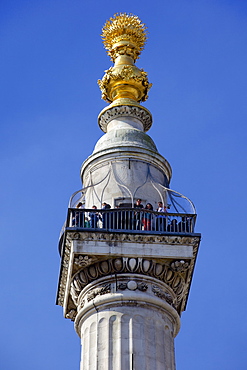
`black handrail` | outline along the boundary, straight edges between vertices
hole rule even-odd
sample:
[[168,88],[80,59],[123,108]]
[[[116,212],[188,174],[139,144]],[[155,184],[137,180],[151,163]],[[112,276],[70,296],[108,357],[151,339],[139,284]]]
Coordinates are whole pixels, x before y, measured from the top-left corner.
[[67,218],[60,233],[59,242],[59,253],[61,254],[65,240],[65,232],[67,229],[72,230],[74,229],[82,231],[108,231],[115,232],[119,231],[123,232],[140,233],[168,234],[189,234],[194,233],[196,218],[196,214],[174,213],[152,211],[144,209],[132,208],[100,209],[85,209],[69,208],[68,211]]
[[99,209],[80,209],[68,208],[68,216],[66,224],[66,227],[74,227],[82,229],[95,229],[118,230],[133,230],[159,232],[172,232],[193,233],[196,219],[196,214],[194,214],[159,212],[136,208],[131,208]]

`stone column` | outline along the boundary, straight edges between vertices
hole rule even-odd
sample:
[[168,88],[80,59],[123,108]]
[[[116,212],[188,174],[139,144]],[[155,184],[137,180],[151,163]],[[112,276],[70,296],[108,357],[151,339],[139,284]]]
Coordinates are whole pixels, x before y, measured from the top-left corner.
[[140,370],[175,370],[174,347],[174,337],[179,332],[180,320],[178,313],[173,307],[173,302],[177,299],[171,289],[164,283],[150,277],[131,274],[126,275],[114,276],[96,280],[81,292],[78,299],[78,313],[75,320],[75,328],[81,339],[82,350],[81,355],[81,370],[121,370],[131,369]]
[[[75,210],[69,208],[67,220],[60,237],[61,261],[57,299],[57,304],[63,307],[65,317],[75,322],[75,328],[82,341],[81,370],[175,370],[174,349],[174,338],[179,330],[181,313],[185,310],[200,240],[200,234],[195,234],[190,225],[195,222],[194,205],[189,199],[169,189],[172,171],[168,162],[158,151],[151,137],[146,134],[152,123],[151,113],[139,104],[147,99],[150,86],[146,72],[136,67],[135,62],[143,49],[146,41],[146,28],[136,16],[120,13],[107,21],[102,31],[103,43],[115,65],[108,69],[102,79],[98,81],[104,99],[112,104],[102,110],[98,118],[99,126],[105,134],[98,141],[93,152],[82,165],[81,174],[83,188],[71,196],[80,195],[86,207],[82,212],[85,221],[90,215],[90,208],[94,205],[98,208],[101,219],[104,214],[100,210],[103,202],[107,202],[114,208],[122,207],[124,211],[123,220],[120,225],[101,225],[100,216],[97,228],[88,227],[87,222],[76,225],[69,221],[73,217]],[[163,214],[163,218],[171,222],[168,230],[134,230],[132,222],[138,219],[134,209],[134,204],[138,197],[142,199],[144,205],[149,202],[156,208],[161,201],[164,206],[172,206],[177,214]],[[183,201],[187,201],[192,213],[178,201],[178,197]],[[153,225],[157,224],[157,215],[153,212]],[[70,208],[75,204],[71,200]]]
[[67,228],[65,232],[57,301],[64,309],[64,316],[74,321],[76,331],[81,339],[82,348],[81,365],[81,370],[175,370],[174,349],[174,339],[180,329],[180,314],[185,310],[196,257],[199,245],[200,235],[196,234],[190,235],[158,235],[117,232],[112,233],[100,231],[75,231],[71,228]]

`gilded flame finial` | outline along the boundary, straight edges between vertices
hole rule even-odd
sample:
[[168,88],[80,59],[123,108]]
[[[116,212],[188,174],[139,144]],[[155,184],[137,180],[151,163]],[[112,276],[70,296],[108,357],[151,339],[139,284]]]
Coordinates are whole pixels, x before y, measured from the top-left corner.
[[119,54],[124,54],[128,55],[132,57],[134,61],[138,58],[141,52],[144,48],[147,38],[147,28],[141,21],[137,16],[131,14],[122,13],[116,14],[111,18],[106,23],[102,30],[102,36],[104,47],[108,50],[108,54],[113,62]]
[[147,73],[135,66],[135,61],[139,56],[144,47],[147,37],[146,27],[137,16],[131,14],[121,13],[115,15],[107,21],[103,28],[102,33],[103,44],[108,51],[108,54],[115,65],[109,68],[101,80],[97,80],[102,93],[102,98],[108,102],[113,106],[119,105],[138,106],[141,101],[145,101],[148,97],[148,91],[152,85],[148,82]]

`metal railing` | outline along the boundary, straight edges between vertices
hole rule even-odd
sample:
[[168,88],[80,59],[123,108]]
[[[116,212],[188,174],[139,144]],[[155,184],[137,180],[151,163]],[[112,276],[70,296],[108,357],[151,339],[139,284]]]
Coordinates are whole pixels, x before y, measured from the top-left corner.
[[66,224],[66,227],[74,228],[100,230],[109,230],[113,231],[124,230],[129,231],[129,230],[141,232],[150,231],[160,233],[168,232],[175,233],[194,233],[196,214],[191,214],[165,213],[141,209],[127,209],[121,208],[101,210],[95,209],[80,209],[68,208],[68,216]]

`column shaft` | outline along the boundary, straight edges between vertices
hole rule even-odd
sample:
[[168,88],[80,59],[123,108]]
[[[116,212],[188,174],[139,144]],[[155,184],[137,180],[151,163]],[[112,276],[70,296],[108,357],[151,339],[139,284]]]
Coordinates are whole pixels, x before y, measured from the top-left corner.
[[80,332],[82,348],[81,359],[81,370],[156,370],[175,370],[174,349],[174,325],[171,317],[160,310],[141,307],[129,306],[118,307],[100,311],[92,311],[85,320],[81,319]]

